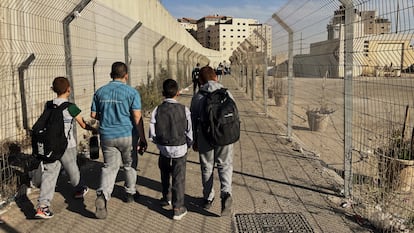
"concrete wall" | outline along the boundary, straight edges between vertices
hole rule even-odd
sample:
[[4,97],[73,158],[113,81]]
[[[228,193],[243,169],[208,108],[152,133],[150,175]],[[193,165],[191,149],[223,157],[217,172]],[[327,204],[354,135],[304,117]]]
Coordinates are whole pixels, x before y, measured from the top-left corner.
[[[370,76],[374,76],[377,70],[393,64],[393,69],[405,69],[414,63],[414,51],[410,44],[409,35],[379,35],[375,36],[358,37],[354,40],[353,47],[354,54],[353,75],[358,76],[365,75]],[[294,58],[294,70],[295,76],[302,77],[323,77],[328,70],[328,77],[344,77],[344,53],[343,55],[344,40],[334,39],[311,44],[310,50],[310,54],[296,55]]]
[[[148,83],[148,77],[157,77],[162,69],[167,69],[171,78],[188,81],[191,70],[196,63],[206,64],[213,61],[221,61],[220,52],[203,48],[163,7],[158,1],[150,0],[110,0],[102,0],[90,1],[69,24],[69,36],[70,46],[65,49],[63,21],[82,0],[70,1],[62,0],[37,2],[26,0],[19,1],[2,1],[0,8],[2,16],[0,20],[0,71],[1,75],[0,98],[2,109],[0,113],[0,142],[6,140],[24,140],[29,130],[42,111],[45,102],[55,96],[50,87],[55,76],[66,76],[71,78],[73,94],[72,100],[83,110],[81,114],[85,119],[89,118],[91,100],[94,90],[109,82],[110,65],[115,61],[126,61],[125,38],[141,21],[141,25],[128,41],[128,62],[130,66],[130,83],[133,87]],[[72,66],[66,66],[70,63],[65,57],[65,51],[70,51]],[[24,67],[23,62],[30,59],[32,54],[34,59]],[[84,131],[78,129],[78,139]],[[180,73],[184,77],[177,77]],[[69,75],[71,69],[73,75]],[[183,81],[183,85],[189,84]]]
[[147,27],[164,36],[202,54],[209,58],[213,63],[221,60],[219,52],[202,47],[177,21],[162,5],[159,1],[151,0],[121,0],[123,1],[115,0],[98,0],[98,1],[114,10],[119,12],[123,15],[130,17],[133,21],[140,21]]

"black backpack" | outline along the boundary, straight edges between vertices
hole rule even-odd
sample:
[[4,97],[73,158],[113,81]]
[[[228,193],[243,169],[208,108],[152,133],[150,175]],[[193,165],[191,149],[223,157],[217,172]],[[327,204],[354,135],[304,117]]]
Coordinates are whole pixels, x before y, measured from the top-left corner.
[[155,116],[156,121],[155,126],[155,131],[156,135],[155,139],[155,143],[165,146],[180,146],[186,144],[186,137],[185,132],[187,128],[187,123],[185,110],[185,106],[179,103],[170,103],[165,101],[160,105],[158,106],[156,115]]
[[209,142],[213,146],[222,146],[231,144],[239,140],[240,136],[240,122],[238,110],[236,105],[232,98],[231,99],[228,93],[226,88],[222,88],[216,90],[212,92],[207,92],[203,90],[201,92],[205,97],[204,107],[201,119],[202,129],[204,135]]
[[34,156],[45,163],[50,163],[60,159],[63,155],[67,147],[68,143],[67,139],[67,135],[65,135],[65,131],[63,115],[63,110],[67,108],[71,103],[65,102],[58,106],[51,101],[46,102],[46,108],[42,114],[33,126],[31,134],[32,146],[32,152]]

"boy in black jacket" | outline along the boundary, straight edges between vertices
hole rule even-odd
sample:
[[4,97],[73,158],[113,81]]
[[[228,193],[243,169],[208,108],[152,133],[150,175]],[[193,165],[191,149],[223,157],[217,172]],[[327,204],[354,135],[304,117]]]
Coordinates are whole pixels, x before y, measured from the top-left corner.
[[177,82],[172,79],[166,79],[163,84],[163,95],[165,98],[162,104],[161,104],[154,109],[151,116],[149,137],[157,146],[160,151],[158,164],[160,169],[162,188],[162,196],[160,203],[163,207],[171,204],[171,196],[169,192],[170,184],[170,177],[172,177],[172,203],[174,210],[173,220],[180,220],[186,215],[187,210],[184,204],[186,161],[188,148],[193,144],[191,117],[191,113],[187,107],[177,102],[176,98],[179,95]]

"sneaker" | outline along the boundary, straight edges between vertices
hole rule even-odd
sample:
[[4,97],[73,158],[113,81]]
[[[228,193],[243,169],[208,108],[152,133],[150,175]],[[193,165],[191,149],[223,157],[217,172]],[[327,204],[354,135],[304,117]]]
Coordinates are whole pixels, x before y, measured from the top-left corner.
[[231,211],[232,202],[232,198],[230,193],[225,193],[222,198],[221,201],[221,216],[226,216],[230,215]]
[[98,195],[95,202],[96,209],[96,213],[95,214],[96,218],[101,219],[105,219],[107,216],[107,210],[106,206],[107,204],[107,200],[106,200],[104,195],[102,194],[98,194]]
[[141,193],[137,192],[134,194],[127,193],[126,196],[125,202],[128,203],[130,203],[138,200],[140,196],[140,194]]
[[212,200],[204,199],[203,208],[206,209],[210,209],[213,203],[214,199],[214,197]]
[[44,206],[42,207],[38,207],[35,215],[36,218],[47,219],[49,219],[53,217],[54,216],[52,212],[50,210],[48,206]]
[[160,200],[160,205],[163,207],[170,206],[172,204],[171,201],[164,197],[163,196]]
[[80,190],[76,191],[74,195],[74,198],[79,199],[84,198],[84,197],[89,190],[87,186],[83,186]]
[[187,213],[187,209],[186,207],[182,207],[180,208],[174,208],[174,214],[173,219],[176,220],[181,220]]

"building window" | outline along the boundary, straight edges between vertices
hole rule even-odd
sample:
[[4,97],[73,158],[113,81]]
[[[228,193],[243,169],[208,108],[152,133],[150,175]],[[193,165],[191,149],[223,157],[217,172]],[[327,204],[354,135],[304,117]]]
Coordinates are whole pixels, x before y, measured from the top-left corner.
[[240,29],[236,30],[239,31],[240,31]]
[[243,25],[246,25],[244,22]]
[[246,31],[244,28],[243,31]]
[[240,23],[237,23],[237,25],[240,25]]
[[223,48],[223,50],[226,50],[226,48]]
[[227,37],[225,36],[227,35],[223,35],[223,38]]
[[236,36],[239,38],[240,38],[240,35]]
[[230,29],[230,31],[233,31],[233,29]]
[[232,38],[233,38],[233,35],[229,36]]

